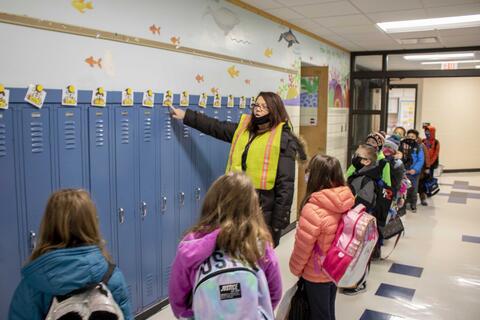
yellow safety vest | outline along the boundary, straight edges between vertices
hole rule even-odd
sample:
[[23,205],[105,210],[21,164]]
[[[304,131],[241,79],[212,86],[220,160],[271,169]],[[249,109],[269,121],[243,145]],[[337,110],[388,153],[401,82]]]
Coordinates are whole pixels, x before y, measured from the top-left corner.
[[[262,190],[270,190],[274,187],[277,171],[280,152],[280,142],[284,123],[282,122],[277,127],[254,138],[254,140],[250,145],[246,161],[246,173],[251,179],[255,188]],[[251,119],[251,115],[242,115],[240,122],[234,134],[232,142],[226,169],[226,173],[233,171],[242,172],[242,155],[250,139],[250,133],[247,129]]]

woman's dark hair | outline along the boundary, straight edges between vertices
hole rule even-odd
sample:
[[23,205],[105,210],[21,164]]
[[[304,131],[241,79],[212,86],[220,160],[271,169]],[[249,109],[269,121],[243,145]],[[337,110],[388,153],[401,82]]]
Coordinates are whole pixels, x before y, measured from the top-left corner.
[[331,156],[318,154],[311,158],[305,171],[309,174],[309,178],[307,184],[305,197],[303,199],[300,208],[300,212],[313,193],[325,189],[333,188],[343,186],[345,186],[345,181],[343,171],[340,163],[337,158]]
[[409,131],[408,129],[407,135],[410,134],[414,134],[417,138],[419,137],[419,133],[418,131],[414,129],[410,129]]

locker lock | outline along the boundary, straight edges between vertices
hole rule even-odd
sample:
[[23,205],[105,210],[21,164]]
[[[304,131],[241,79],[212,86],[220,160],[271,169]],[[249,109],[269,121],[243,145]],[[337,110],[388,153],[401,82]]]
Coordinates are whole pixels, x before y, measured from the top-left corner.
[[199,187],[197,187],[195,191],[195,197],[197,201],[199,201],[201,197],[201,188]]
[[35,248],[37,244],[37,240],[36,233],[32,231],[29,232],[30,242],[30,249],[32,252]]
[[162,206],[161,211],[164,212],[167,210],[167,197],[163,196],[165,197],[162,197]]
[[181,207],[183,207],[185,204],[185,194],[184,192],[180,192],[179,195],[179,202]]
[[142,202],[141,207],[142,215],[142,219],[144,219],[147,215],[147,204],[146,202]]
[[125,221],[125,210],[123,208],[119,208],[119,220],[120,224],[123,224]]

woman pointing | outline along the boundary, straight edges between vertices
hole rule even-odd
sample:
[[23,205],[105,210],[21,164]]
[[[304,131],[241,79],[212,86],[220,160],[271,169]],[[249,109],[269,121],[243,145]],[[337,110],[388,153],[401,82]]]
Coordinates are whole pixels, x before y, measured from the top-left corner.
[[278,95],[272,92],[260,92],[255,102],[252,106],[252,115],[242,115],[239,123],[220,121],[190,110],[171,109],[172,115],[175,119],[183,120],[183,123],[215,138],[231,143],[231,147],[226,167],[226,172],[235,171],[243,171],[250,177],[258,193],[265,220],[271,231],[275,246],[278,245],[282,230],[290,224],[290,214],[294,191],[295,171],[295,160],[297,156],[302,160],[306,160],[306,153],[303,145],[292,131],[290,120],[282,100]]

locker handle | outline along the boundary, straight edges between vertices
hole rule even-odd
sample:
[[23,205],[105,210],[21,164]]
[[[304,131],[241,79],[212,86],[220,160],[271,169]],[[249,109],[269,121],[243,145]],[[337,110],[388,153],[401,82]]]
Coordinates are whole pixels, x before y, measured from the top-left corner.
[[142,219],[144,219],[147,215],[147,204],[146,202],[142,202],[141,206],[142,214]]
[[180,192],[179,195],[180,206],[183,207],[185,203],[185,194],[184,192]]
[[201,197],[201,189],[202,188],[198,187],[196,189],[196,195],[195,197],[197,201],[199,201]]
[[120,224],[123,224],[125,221],[125,210],[123,208],[119,208],[119,220]]
[[32,252],[35,248],[37,244],[37,240],[36,233],[32,231],[29,232],[30,240],[30,249]]
[[167,209],[167,197],[163,196],[165,197],[162,197],[162,212],[165,212]]

